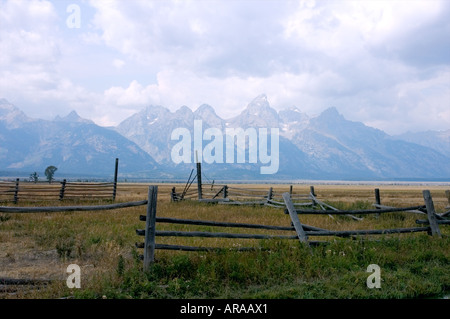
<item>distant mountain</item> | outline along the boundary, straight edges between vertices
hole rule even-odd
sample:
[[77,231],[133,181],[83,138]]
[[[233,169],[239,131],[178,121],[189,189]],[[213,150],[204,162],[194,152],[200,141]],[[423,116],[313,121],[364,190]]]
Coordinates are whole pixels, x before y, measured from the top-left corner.
[[259,127],[272,128],[279,128],[279,118],[278,114],[276,110],[270,107],[269,103],[265,94],[261,94],[248,104],[246,108],[237,116],[227,121],[227,127],[239,127],[245,129],[250,127],[261,128]]
[[444,131],[436,131],[414,132],[416,133],[409,132],[399,135],[393,136],[393,138],[409,142],[418,144],[424,146],[429,147],[449,157],[450,157],[450,129]]
[[[190,132],[192,138],[190,151],[193,150],[194,122],[201,119],[202,132],[209,128],[217,128],[225,141],[225,130],[235,128],[249,129],[270,128],[279,129],[279,160],[278,173],[271,175],[262,175],[259,168],[270,165],[261,162],[261,149],[258,149],[258,163],[249,163],[249,144],[245,146],[245,163],[203,163],[203,172],[206,181],[216,180],[305,179],[352,179],[356,180],[379,179],[450,179],[450,131],[440,132],[409,133],[398,136],[391,136],[380,130],[366,126],[362,123],[347,120],[333,106],[315,117],[310,117],[294,106],[278,112],[270,106],[266,95],[262,94],[253,99],[239,115],[229,119],[221,119],[210,105],[204,104],[194,111],[184,105],[174,113],[162,106],[151,105],[126,119],[115,128],[106,128],[95,125],[92,121],[82,118],[74,111],[63,117],[57,117],[51,121],[28,118],[22,111],[4,99],[0,99],[0,170],[19,171],[43,171],[48,164],[58,166],[58,173],[112,175],[115,157],[120,159],[119,173],[132,177],[177,178],[186,179],[194,165],[195,155],[191,153],[191,163],[175,164],[171,156],[172,149],[179,141],[177,136],[171,137],[175,129],[184,128]],[[213,140],[203,140],[203,147],[210,144]]]
[[183,169],[188,170],[189,165],[176,165],[171,161],[170,152],[176,142],[170,139],[171,132],[178,127],[188,128],[192,135],[194,119],[202,119],[203,130],[208,127],[217,127],[224,133],[226,128],[278,128],[280,133],[280,163],[278,173],[272,176],[259,174],[259,164],[202,164],[208,168],[211,176],[225,178],[231,176],[259,178],[299,179],[303,178],[330,179],[381,179],[404,178],[435,178],[450,177],[449,155],[426,146],[408,142],[393,137],[380,130],[369,127],[359,122],[348,121],[334,108],[329,108],[313,119],[295,107],[278,112],[270,106],[266,95],[261,94],[248,104],[246,108],[236,117],[224,120],[217,116],[213,108],[208,105],[203,105],[193,112],[185,106],[173,113],[162,107],[151,106],[125,120],[117,127],[117,131],[133,141],[150,154],[161,164],[167,163],[171,170]]
[[17,108],[3,100],[0,103],[0,164],[1,170],[13,170],[32,173],[34,171],[43,172],[48,165],[55,165],[58,169],[57,175],[71,174],[90,175],[114,175],[114,159],[119,157],[119,173],[144,172],[148,174],[158,166],[148,153],[143,151],[134,143],[128,140],[116,132],[96,125],[91,121],[83,119],[75,112],[71,112],[68,116],[62,118],[58,117],[54,121],[36,120],[27,117]]
[[361,176],[368,178],[407,178],[412,177],[431,178],[441,176],[450,176],[449,158],[438,152],[429,148],[415,144],[393,139],[387,134],[380,130],[365,126],[364,123],[348,121],[334,108],[328,108],[317,117],[310,120],[308,125],[299,133],[294,135],[292,140],[295,145],[309,155],[323,172],[340,177],[357,178]]

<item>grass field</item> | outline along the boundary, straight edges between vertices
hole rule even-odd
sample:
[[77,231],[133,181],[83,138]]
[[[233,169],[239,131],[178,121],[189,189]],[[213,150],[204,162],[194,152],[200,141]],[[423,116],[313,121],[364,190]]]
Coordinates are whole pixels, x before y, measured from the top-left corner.
[[[51,284],[33,287],[0,286],[0,298],[268,298],[438,298],[449,294],[450,280],[450,253],[449,226],[441,226],[442,238],[431,237],[424,233],[362,237],[355,240],[331,238],[328,245],[313,247],[311,252],[295,240],[269,240],[157,237],[157,243],[221,247],[226,248],[251,246],[269,249],[249,252],[238,252],[226,249],[219,252],[181,252],[157,250],[155,263],[147,274],[142,272],[142,263],[137,256],[143,251],[134,247],[136,242],[142,242],[143,238],[136,235],[135,230],[144,228],[145,223],[138,220],[140,215],[145,215],[145,206],[110,211],[19,214],[0,214],[0,278],[52,279]],[[382,204],[403,207],[423,204],[422,189],[430,189],[436,210],[442,213],[448,204],[445,194],[446,186],[368,185],[315,185],[318,198],[340,209],[370,209],[374,200],[374,187],[380,188]],[[217,205],[192,202],[170,203],[171,184],[159,184],[157,215],[167,217],[289,226],[291,221],[281,208]],[[367,215],[361,222],[345,217],[299,215],[301,223],[336,230],[417,227],[415,220],[423,217],[408,213],[394,213],[379,216]],[[116,203],[147,199],[148,184],[119,184]],[[70,289],[66,286],[67,266],[75,263],[81,267],[81,289]],[[368,289],[366,282],[368,275],[367,266],[375,263],[381,268],[381,288]],[[213,231],[212,227],[158,224],[158,230],[190,230]],[[95,205],[101,202],[53,202],[29,203],[29,205]],[[294,192],[308,194],[310,185],[294,185]],[[274,191],[288,191],[289,185],[274,185]],[[244,187],[268,189],[269,185],[238,185]],[[274,234],[274,231],[248,230],[249,233]],[[214,231],[226,231],[220,228],[214,227]],[[241,234],[245,229],[236,229]]]

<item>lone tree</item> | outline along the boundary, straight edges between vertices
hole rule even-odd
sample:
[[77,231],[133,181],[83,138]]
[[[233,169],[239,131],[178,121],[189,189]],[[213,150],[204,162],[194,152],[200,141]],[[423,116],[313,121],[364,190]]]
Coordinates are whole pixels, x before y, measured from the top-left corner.
[[35,172],[31,174],[30,175],[29,179],[30,181],[31,182],[37,183],[39,179],[39,176],[37,172]]
[[57,169],[55,166],[48,166],[45,170],[45,174],[47,178],[50,184],[53,180],[53,177]]

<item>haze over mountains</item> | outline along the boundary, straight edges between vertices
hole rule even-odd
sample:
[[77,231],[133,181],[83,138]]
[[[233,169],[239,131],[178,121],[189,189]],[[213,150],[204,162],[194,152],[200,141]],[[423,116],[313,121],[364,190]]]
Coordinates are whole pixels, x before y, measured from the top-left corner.
[[[75,175],[109,176],[113,174],[114,158],[120,158],[119,176],[141,178],[186,178],[195,164],[175,164],[171,158],[171,149],[178,141],[171,140],[172,131],[177,128],[186,128],[193,133],[194,120],[202,120],[203,130],[210,127],[223,131],[227,128],[279,128],[280,135],[279,152],[279,171],[272,175],[260,175],[260,163],[223,163],[203,164],[203,171],[209,178],[219,180],[236,179],[240,180],[251,179],[351,179],[357,180],[380,179],[450,179],[450,129],[443,132],[406,133],[398,136],[391,136],[380,130],[369,127],[359,122],[348,121],[334,108],[329,108],[316,117],[310,117],[295,107],[278,112],[270,106],[266,96],[262,94],[254,99],[238,116],[230,119],[221,119],[210,105],[204,104],[194,111],[184,105],[174,113],[162,106],[151,105],[126,119],[115,128],[101,127],[89,120],[82,119],[74,111],[64,117],[58,117],[51,121],[29,118],[21,110],[4,99],[0,99],[0,172],[11,174],[21,172],[30,174],[35,171],[43,172],[46,166],[51,165],[58,167],[57,177],[66,174]],[[209,142],[204,141],[203,147]]]

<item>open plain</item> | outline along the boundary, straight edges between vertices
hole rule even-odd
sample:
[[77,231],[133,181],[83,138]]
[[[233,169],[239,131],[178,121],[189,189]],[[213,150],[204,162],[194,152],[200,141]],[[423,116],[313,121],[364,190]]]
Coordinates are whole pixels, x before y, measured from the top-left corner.
[[[422,233],[363,236],[352,238],[327,237],[328,244],[314,247],[310,251],[297,240],[162,237],[156,239],[159,244],[193,245],[224,248],[218,252],[188,252],[156,250],[156,261],[147,273],[142,272],[141,249],[136,248],[135,243],[142,242],[143,238],[136,235],[136,229],[142,229],[146,223],[139,220],[139,215],[145,215],[146,205],[106,211],[39,213],[0,213],[0,278],[27,280],[32,284],[0,284],[0,298],[281,298],[439,298],[448,294],[450,285],[450,243],[448,226],[441,225],[442,238],[438,238]],[[430,189],[436,212],[441,213],[448,210],[449,203],[445,193],[449,185],[388,185],[354,184],[342,185],[322,184],[314,186],[317,198],[339,209],[373,209],[375,188],[380,188],[382,205],[404,207],[424,204],[422,190]],[[195,201],[170,202],[171,187],[184,188],[183,184],[159,183],[158,188],[157,216],[188,219],[284,226],[290,226],[291,221],[283,209],[264,206],[241,206],[199,203]],[[310,215],[298,215],[302,223],[331,230],[376,229],[403,227],[417,227],[416,221],[420,216],[409,212],[377,215],[367,215],[358,221],[346,216]],[[148,184],[119,183],[116,202],[127,202],[147,199]],[[79,200],[75,201],[61,201],[22,202],[15,206],[104,205],[104,200]],[[219,227],[178,225],[158,223],[157,230],[224,231]],[[66,283],[68,276],[67,267],[72,264],[79,265],[81,270],[81,288],[69,288]],[[368,268],[372,264],[380,265],[381,273],[381,288],[369,288],[367,284]],[[289,191],[289,184],[238,184],[240,188],[265,189],[271,187],[278,193]],[[295,194],[309,194],[309,184],[293,184]],[[232,249],[245,246],[260,248],[254,251],[238,252]],[[275,231],[256,230],[261,235]]]

